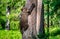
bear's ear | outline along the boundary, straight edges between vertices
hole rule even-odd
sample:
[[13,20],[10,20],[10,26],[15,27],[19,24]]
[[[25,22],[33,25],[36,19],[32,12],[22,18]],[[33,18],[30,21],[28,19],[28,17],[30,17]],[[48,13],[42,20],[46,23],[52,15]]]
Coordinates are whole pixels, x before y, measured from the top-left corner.
[[23,11],[23,8],[20,10]]
[[25,10],[26,12],[27,8],[25,7],[24,6],[21,10],[21,11]]
[[20,10],[23,11],[24,7]]

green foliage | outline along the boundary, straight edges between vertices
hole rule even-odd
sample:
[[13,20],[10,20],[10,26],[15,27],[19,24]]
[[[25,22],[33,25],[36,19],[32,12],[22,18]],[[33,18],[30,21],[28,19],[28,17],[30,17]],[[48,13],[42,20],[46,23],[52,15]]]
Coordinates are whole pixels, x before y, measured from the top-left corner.
[[60,39],[60,28],[56,26],[55,27],[51,27],[50,30],[50,34],[49,39]]
[[49,29],[49,33],[48,35],[47,28],[46,26],[45,29],[45,34],[43,35],[44,34],[40,34],[37,36],[41,39],[47,39],[49,35],[49,39],[60,39],[60,27],[58,26],[50,26]]
[[[0,0],[0,26],[4,26],[5,27],[5,25],[8,18],[10,20],[10,28],[13,28],[14,27],[14,29],[17,29],[19,26],[18,24],[20,23],[18,21],[19,21],[19,19],[18,16],[20,13],[21,12],[21,9],[25,5],[25,2],[26,0]],[[8,5],[10,7],[10,15],[8,17],[6,17],[7,12],[6,9]],[[14,27],[15,26],[15,27]]]
[[10,24],[10,29],[13,30],[18,30],[19,28],[19,21],[11,21]]
[[[0,39],[22,39],[20,31],[18,31],[19,29],[19,20],[20,22],[18,15],[20,14],[21,10],[21,8],[25,5],[25,1],[27,0],[0,0]],[[10,23],[10,30],[9,31],[5,30],[2,30],[6,28],[5,27],[7,19],[9,19]],[[8,17],[6,17],[7,11],[6,10],[9,5],[10,9],[10,13]]]
[[50,35],[53,36],[60,35],[60,28],[57,26],[56,26],[53,28],[54,27],[50,28]]
[[18,29],[19,29],[19,23],[20,21],[18,15],[20,14],[21,10],[21,9],[24,5],[25,4],[25,0],[21,1],[23,0],[17,0],[19,1],[15,0],[13,1],[15,2],[11,2],[14,4],[11,5],[15,5],[10,8],[12,9],[10,13],[11,13],[8,18],[10,21],[10,29],[14,30],[15,28],[15,30]]
[[0,30],[0,39],[22,39],[20,31],[16,30],[18,31],[8,30],[10,31],[6,30]]

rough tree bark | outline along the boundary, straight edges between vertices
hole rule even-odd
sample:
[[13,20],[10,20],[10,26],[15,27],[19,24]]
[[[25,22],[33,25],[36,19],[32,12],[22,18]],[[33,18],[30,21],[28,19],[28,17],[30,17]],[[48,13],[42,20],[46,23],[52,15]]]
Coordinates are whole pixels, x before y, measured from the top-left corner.
[[42,0],[27,0],[25,6],[28,10],[32,4],[33,2],[35,4],[35,8],[33,9],[31,13],[28,17],[28,24],[29,26],[26,31],[24,31],[22,35],[22,39],[38,39],[37,36],[37,35],[39,32],[43,34],[44,32],[44,10],[42,6]]
[[42,0],[38,0],[37,3],[37,25],[36,26],[37,34],[42,33],[44,33],[44,6],[42,2]]
[[31,15],[28,16],[28,24],[29,26],[27,30],[25,31],[24,32],[22,36],[22,39],[37,39],[35,38],[36,34],[36,11],[37,13],[36,6],[36,2],[38,1],[34,0],[27,0],[25,6],[27,9],[30,9],[30,6],[34,3],[35,4],[35,8],[32,10]]

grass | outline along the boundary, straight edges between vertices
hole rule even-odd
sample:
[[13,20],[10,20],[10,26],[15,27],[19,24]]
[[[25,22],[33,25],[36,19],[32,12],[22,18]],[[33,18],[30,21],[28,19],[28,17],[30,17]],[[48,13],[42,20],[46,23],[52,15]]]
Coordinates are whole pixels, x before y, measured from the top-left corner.
[[22,35],[21,35],[20,31],[16,30],[12,31],[14,30],[0,30],[0,39],[22,39]]

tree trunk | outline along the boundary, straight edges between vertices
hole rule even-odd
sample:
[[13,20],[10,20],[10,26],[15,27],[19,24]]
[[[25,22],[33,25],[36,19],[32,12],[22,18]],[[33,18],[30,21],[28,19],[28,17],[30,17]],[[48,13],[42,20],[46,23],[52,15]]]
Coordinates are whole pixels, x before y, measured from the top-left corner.
[[36,17],[37,9],[36,11],[37,6],[36,8],[36,2],[38,1],[34,0],[27,0],[25,6],[28,10],[32,4],[33,2],[35,5],[35,7],[31,13],[32,14],[28,16],[28,22],[29,26],[27,30],[23,32],[25,33],[22,34],[22,39],[36,39],[35,35],[36,37]]
[[47,18],[47,30],[48,38],[46,39],[49,39],[49,0],[47,0],[47,15],[48,13]]
[[29,9],[33,2],[35,5],[35,7],[31,13],[32,14],[28,16],[28,24],[29,26],[27,30],[23,32],[25,33],[22,34],[22,39],[38,39],[37,35],[39,32],[43,34],[44,34],[44,9],[42,8],[44,8],[42,4],[42,0],[27,0],[25,6],[28,10]]
[[7,19],[5,29],[8,30],[10,29],[10,23],[8,17],[10,13],[10,9],[9,5],[6,9],[7,13],[6,15]]
[[42,0],[38,0],[37,5],[37,27],[36,25],[37,34],[41,33],[44,34],[44,5],[42,4]]

